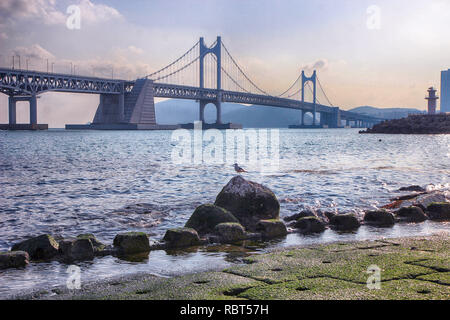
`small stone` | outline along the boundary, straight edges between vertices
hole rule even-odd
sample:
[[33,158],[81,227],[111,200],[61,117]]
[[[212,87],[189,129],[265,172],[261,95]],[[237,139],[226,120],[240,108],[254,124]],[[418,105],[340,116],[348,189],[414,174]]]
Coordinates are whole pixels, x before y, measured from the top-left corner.
[[409,207],[404,207],[400,209],[396,212],[396,214],[402,221],[409,222],[422,222],[428,219],[427,218],[427,217],[421,208],[415,206],[411,206]]
[[196,230],[191,228],[178,228],[172,229],[167,230],[165,235],[163,239],[169,247],[177,247],[175,248],[183,247],[187,247],[192,246],[199,245],[200,241],[199,236]]
[[433,203],[429,204],[426,210],[426,212],[428,216],[431,220],[435,220],[446,221],[450,220],[450,203],[446,202],[441,202],[437,203]]
[[245,229],[244,228],[241,224],[237,223],[219,223],[215,228],[214,233],[218,238],[220,242],[229,243],[231,243],[241,241],[245,239],[246,237]]
[[27,252],[23,251],[14,251],[10,252],[0,252],[0,269],[15,268],[21,268],[27,266],[29,263],[29,255]]
[[316,217],[317,215],[313,210],[307,209],[288,217],[285,217],[283,220],[287,222],[292,221],[296,221],[304,217]]
[[150,250],[149,238],[146,233],[140,232],[127,232],[129,233],[124,233],[116,235],[113,242],[114,247],[118,250],[119,254],[123,254],[125,255],[138,253],[149,252]]
[[369,211],[365,213],[364,220],[367,224],[380,227],[386,227],[393,226],[395,223],[395,219],[392,213],[389,212],[385,210],[372,210],[374,211]]
[[417,185],[411,185],[413,186],[403,187],[398,190],[401,191],[408,191],[419,192],[423,192],[427,191],[422,187]]
[[286,236],[287,234],[287,230],[286,226],[281,220],[273,219],[271,220],[260,220],[257,225],[256,231],[261,233],[262,237],[268,239],[269,239]]
[[357,229],[360,227],[360,223],[355,215],[351,214],[338,214],[333,216],[330,220],[330,224],[333,229],[340,231],[352,231]]
[[54,256],[58,254],[59,245],[54,239],[53,237],[47,234],[45,234],[40,236],[29,239],[16,244],[12,247],[11,251],[24,251],[28,253],[32,260],[44,260],[53,258]]
[[295,228],[299,229],[301,233],[319,233],[324,231],[325,229],[325,225],[321,220],[316,217],[312,217],[311,216],[307,217],[304,217],[297,220],[295,224]]

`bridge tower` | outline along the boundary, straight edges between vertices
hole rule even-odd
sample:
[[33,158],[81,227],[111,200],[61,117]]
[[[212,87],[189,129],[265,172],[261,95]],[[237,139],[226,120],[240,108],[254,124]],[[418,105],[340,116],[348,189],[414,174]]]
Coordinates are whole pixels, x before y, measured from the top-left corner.
[[[317,125],[316,124],[316,85],[317,75],[316,70],[314,70],[312,76],[310,77],[305,76],[305,73],[303,69],[302,72],[302,84],[301,97],[302,105],[304,102],[304,92],[305,86],[308,82],[312,82],[313,84],[313,111],[312,109],[313,115],[313,126]],[[304,123],[304,111],[302,111],[302,115],[301,124],[303,127]]]
[[222,70],[221,61],[221,52],[222,44],[221,37],[218,35],[216,43],[213,47],[210,48],[205,45],[203,36],[200,39],[199,45],[200,45],[199,67],[200,77],[199,75],[200,83],[199,82],[200,88],[204,88],[204,60],[207,54],[211,54],[215,55],[217,63],[217,81],[216,88],[218,92],[217,100],[205,100],[203,99],[199,101],[200,121],[204,122],[204,110],[207,104],[211,103],[216,106],[217,113],[216,124],[222,124],[221,117],[221,68]]

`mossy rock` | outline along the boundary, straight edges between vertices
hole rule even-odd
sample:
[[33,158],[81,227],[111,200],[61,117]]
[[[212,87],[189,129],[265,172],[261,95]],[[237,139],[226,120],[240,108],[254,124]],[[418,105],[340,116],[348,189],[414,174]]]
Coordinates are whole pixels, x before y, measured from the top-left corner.
[[428,219],[427,218],[427,217],[421,208],[416,206],[411,206],[409,207],[403,207],[396,212],[396,216],[400,218],[402,221],[409,222],[422,222]]
[[176,228],[167,230],[163,240],[167,243],[168,247],[176,248],[194,246],[200,244],[199,236],[196,230],[192,228]]
[[24,251],[28,253],[32,260],[45,260],[50,259],[57,255],[59,247],[58,243],[51,235],[45,234],[21,242],[14,245],[11,250],[14,251]]
[[395,219],[392,213],[389,212],[385,210],[372,210],[374,211],[369,211],[365,213],[364,220],[364,222],[370,225],[381,227],[386,227],[393,226],[395,223]]
[[118,252],[125,255],[146,252],[150,251],[149,239],[146,233],[140,232],[127,232],[129,233],[124,233],[116,235],[113,242],[114,247],[117,248]]
[[15,268],[20,268],[24,267],[29,264],[29,255],[27,252],[23,251],[15,251],[11,252],[0,252],[0,269]]
[[194,212],[190,218],[185,225],[186,228],[191,228],[196,230],[200,234],[205,234],[212,233],[217,224],[230,222],[239,223],[238,219],[232,215],[229,211],[225,209],[212,204],[205,204],[196,208]]
[[246,237],[245,229],[244,228],[241,224],[232,222],[233,223],[221,223],[217,225],[216,226],[214,230],[214,234],[218,237],[220,242],[227,243],[231,243],[241,241],[245,239]]
[[286,236],[287,234],[287,230],[286,225],[280,220],[276,219],[272,219],[270,220],[260,220],[257,225],[256,231],[260,233],[263,238],[269,239]]
[[89,239],[91,242],[93,246],[95,254],[105,249],[106,245],[96,239],[96,237],[92,234],[88,233],[86,234],[81,234],[77,236],[77,239]]
[[360,223],[356,216],[353,214],[337,214],[333,216],[332,216],[330,220],[330,226],[334,229],[340,231],[351,231],[356,230],[360,227]]
[[300,232],[305,233],[320,233],[324,231],[325,231],[325,223],[316,217],[310,216],[306,217],[304,217],[297,220],[294,226],[296,228],[300,230]]
[[432,203],[427,206],[426,212],[428,216],[431,220],[448,221],[450,220],[450,203],[444,202],[438,202],[436,203]]
[[67,262],[88,260],[92,260],[94,257],[94,246],[89,238],[78,238],[74,239],[64,239],[59,242],[59,252],[63,261]]
[[279,219],[280,205],[274,193],[268,188],[260,184],[246,180],[240,176],[234,176],[218,195],[214,204],[218,206],[226,209],[232,213],[247,230],[252,231],[256,231],[257,223],[261,220]]

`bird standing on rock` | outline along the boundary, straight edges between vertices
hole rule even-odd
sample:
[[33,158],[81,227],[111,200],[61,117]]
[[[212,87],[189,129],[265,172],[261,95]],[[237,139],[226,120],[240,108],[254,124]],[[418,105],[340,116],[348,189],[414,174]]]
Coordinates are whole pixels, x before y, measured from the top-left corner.
[[247,171],[240,167],[239,166],[236,162],[234,165],[235,172],[236,171],[238,173],[242,173],[247,172]]

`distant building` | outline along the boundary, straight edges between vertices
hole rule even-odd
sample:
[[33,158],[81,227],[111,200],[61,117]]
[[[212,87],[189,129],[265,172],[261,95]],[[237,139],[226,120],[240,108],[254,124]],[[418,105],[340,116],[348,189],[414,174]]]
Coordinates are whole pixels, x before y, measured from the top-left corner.
[[437,100],[439,99],[436,95],[436,90],[432,87],[431,86],[428,90],[428,97],[424,98],[427,100],[428,100],[428,114],[436,114],[436,110]]
[[440,93],[441,97],[440,106],[440,111],[443,112],[450,112],[450,68],[449,70],[441,72],[441,89]]

